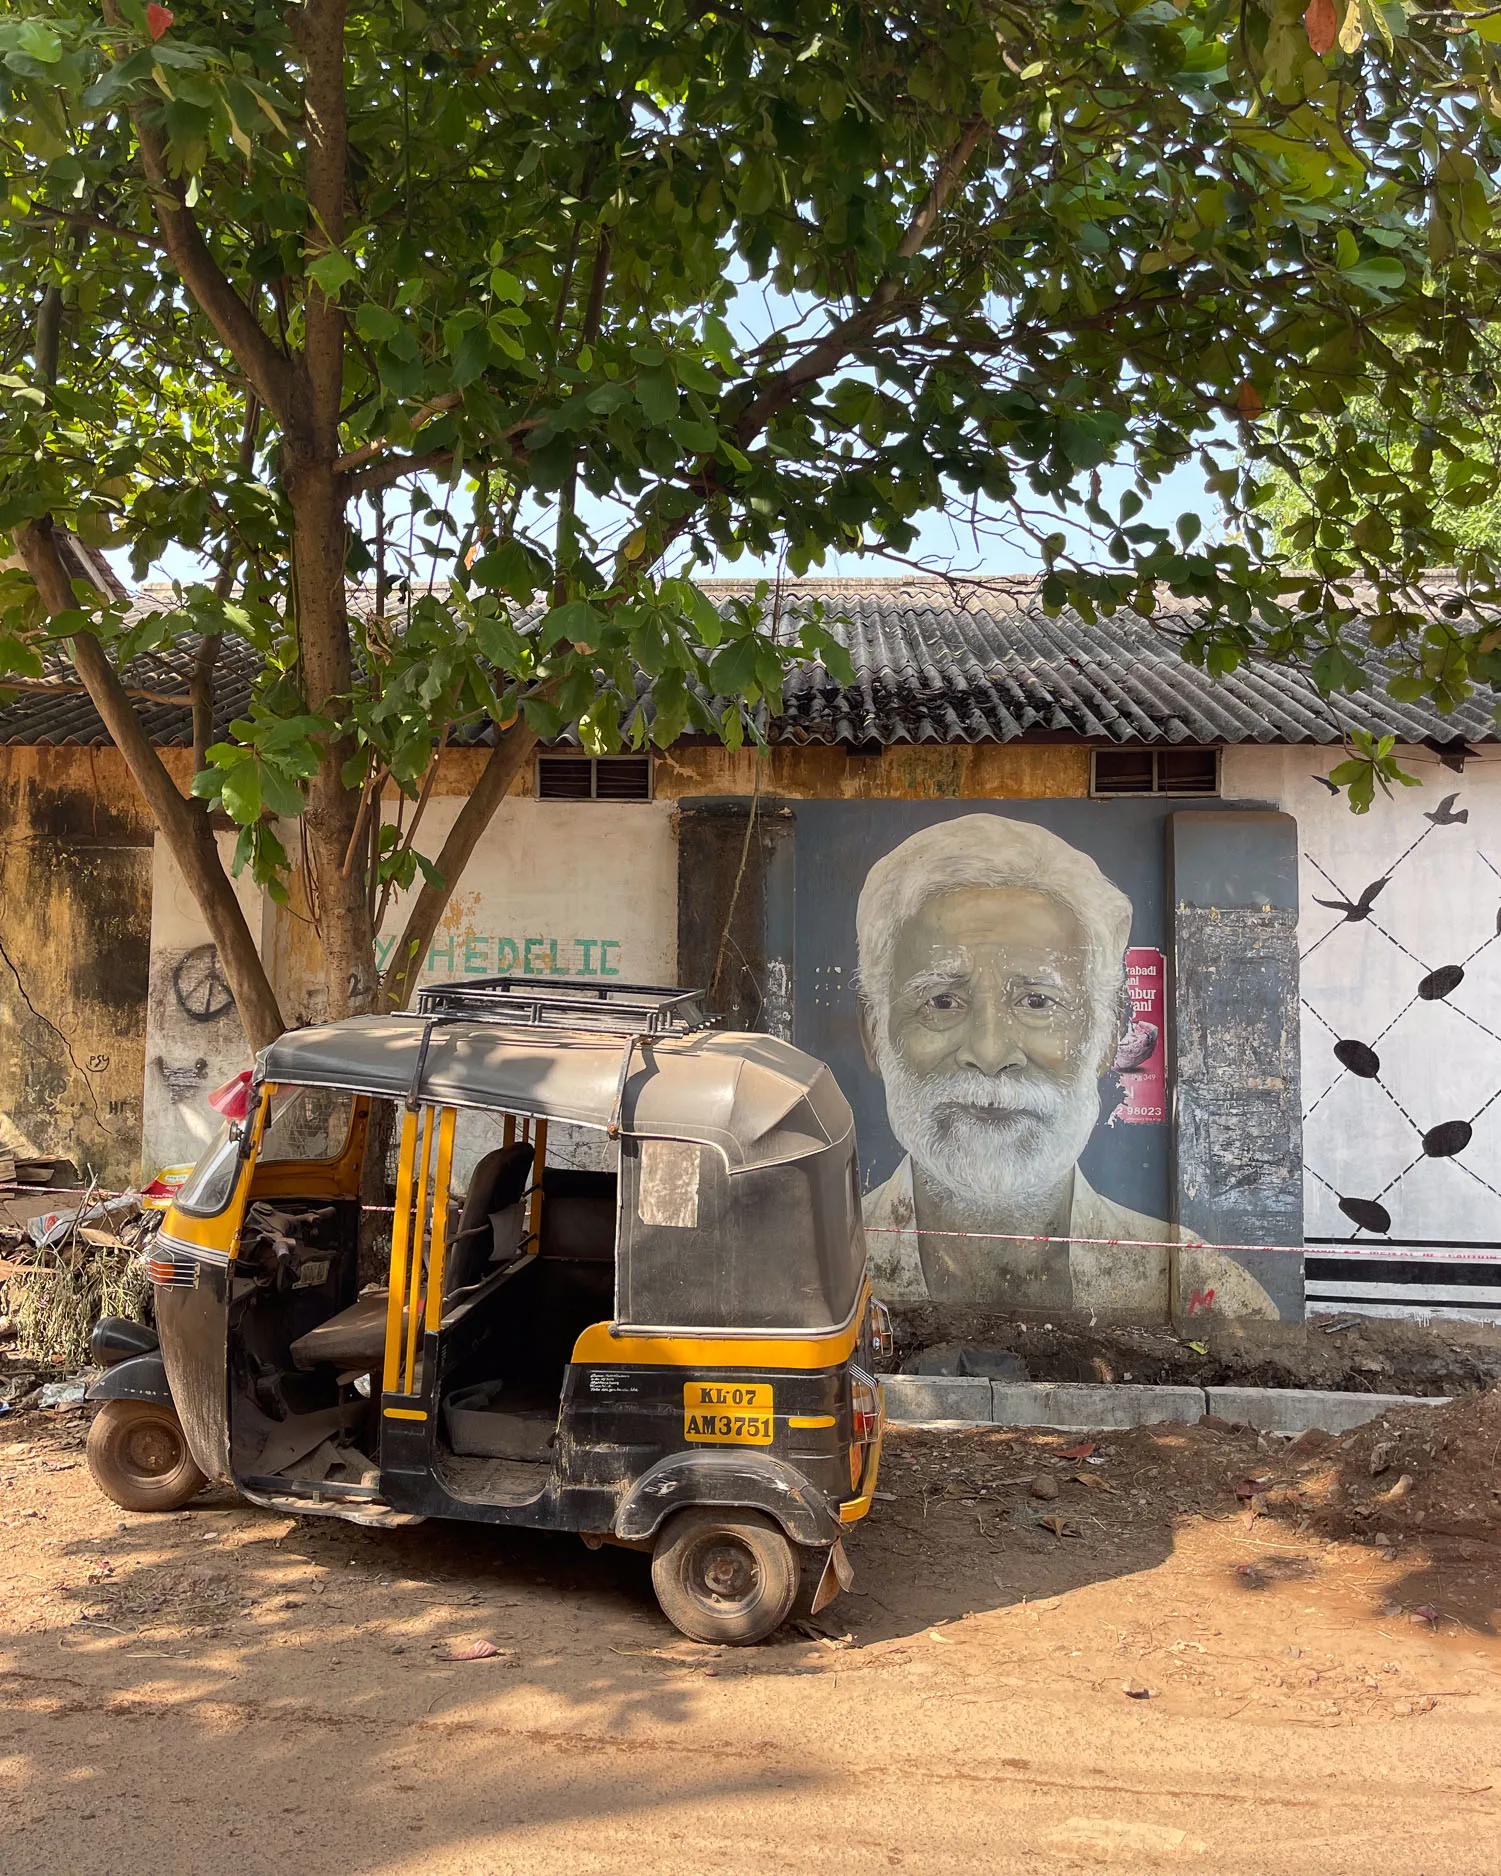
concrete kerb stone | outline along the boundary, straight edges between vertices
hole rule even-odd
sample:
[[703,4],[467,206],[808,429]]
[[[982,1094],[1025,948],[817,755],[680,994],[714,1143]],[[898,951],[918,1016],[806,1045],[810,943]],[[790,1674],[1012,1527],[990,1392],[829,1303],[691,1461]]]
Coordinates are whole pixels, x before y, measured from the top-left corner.
[[1444,1405],[1449,1397],[1423,1397],[1331,1391],[1241,1387],[1207,1388],[1208,1410],[1225,1421],[1243,1423],[1265,1431],[1295,1436],[1315,1428],[1335,1436],[1371,1421],[1396,1408]]
[[1395,1408],[1443,1405],[1447,1399],[1298,1389],[1005,1382],[973,1377],[883,1375],[888,1420],[893,1423],[951,1429],[989,1424],[1083,1432],[1117,1430],[1162,1423],[1194,1423],[1206,1411],[1225,1421],[1291,1436],[1316,1428],[1336,1435],[1366,1423]]
[[943,1421],[966,1423],[991,1423],[994,1419],[992,1381],[985,1378],[914,1375],[882,1376],[888,1419],[895,1422],[920,1423]]
[[1113,1430],[1166,1422],[1195,1423],[1206,1410],[1204,1391],[1193,1386],[1071,1383],[1022,1383],[993,1381],[992,1417],[996,1422],[1016,1426],[1035,1426],[1067,1431]]
[[883,1377],[888,1420],[899,1424],[961,1423],[1043,1427],[1067,1431],[1125,1428],[1162,1422],[1195,1422],[1206,1411],[1204,1390],[1195,1387],[1061,1383],[1019,1383],[967,1377],[889,1375]]

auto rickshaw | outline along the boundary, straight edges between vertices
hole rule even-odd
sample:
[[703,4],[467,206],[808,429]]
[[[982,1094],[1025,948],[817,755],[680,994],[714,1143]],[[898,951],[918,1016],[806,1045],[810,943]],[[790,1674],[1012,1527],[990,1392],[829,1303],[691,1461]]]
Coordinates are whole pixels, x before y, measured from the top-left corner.
[[[210,1481],[229,1482],[253,1504],[386,1527],[434,1517],[578,1532],[585,1542],[649,1549],[658,1602],[685,1635],[716,1644],[759,1642],[796,1611],[815,1612],[852,1580],[841,1534],[870,1509],[879,1462],[884,1407],[872,1360],[888,1346],[890,1319],[869,1293],[851,1110],[827,1067],[776,1037],[711,1029],[695,992],[496,977],[425,987],[413,1013],[352,1018],[283,1035],[248,1072],[239,1109],[178,1191],[149,1252],[156,1329],[111,1318],[95,1329],[95,1357],[111,1365],[94,1387],[88,1461],[99,1487],[127,1509],[177,1509]],[[359,1287],[362,1166],[379,1102],[394,1103],[400,1122],[387,1281]],[[548,1124],[594,1131],[601,1171],[548,1162]],[[497,1137],[459,1188],[454,1173],[458,1120]]]

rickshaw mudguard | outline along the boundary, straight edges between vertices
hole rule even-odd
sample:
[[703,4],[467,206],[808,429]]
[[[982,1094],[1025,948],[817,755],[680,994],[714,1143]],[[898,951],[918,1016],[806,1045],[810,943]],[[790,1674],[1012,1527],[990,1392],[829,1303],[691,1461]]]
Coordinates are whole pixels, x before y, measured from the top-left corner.
[[823,1496],[795,1467],[771,1455],[721,1450],[674,1453],[654,1463],[635,1483],[615,1514],[615,1536],[638,1541],[654,1536],[665,1518],[675,1510],[694,1505],[731,1506],[762,1511],[773,1518],[795,1544],[828,1547],[842,1534],[837,1510],[831,1510]]
[[[156,1287],[155,1311],[163,1361],[174,1407],[194,1461],[211,1481],[230,1482],[227,1361],[229,1259],[212,1259],[198,1251],[196,1280],[189,1285]],[[175,1247],[180,1256],[188,1247]]]
[[91,1403],[111,1399],[129,1399],[150,1401],[171,1408],[174,1404],[163,1357],[155,1351],[121,1361],[108,1368],[100,1379],[86,1387],[85,1400]]

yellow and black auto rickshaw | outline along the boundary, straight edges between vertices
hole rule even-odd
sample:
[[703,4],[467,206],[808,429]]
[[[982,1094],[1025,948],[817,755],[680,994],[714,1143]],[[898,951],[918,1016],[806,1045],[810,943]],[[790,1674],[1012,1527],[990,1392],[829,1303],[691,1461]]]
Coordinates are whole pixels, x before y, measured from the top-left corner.
[[[157,1327],[107,1319],[95,1330],[95,1357],[112,1364],[94,1388],[89,1460],[100,1488],[129,1509],[175,1509],[210,1481],[229,1481],[254,1504],[387,1526],[432,1516],[578,1532],[585,1541],[648,1548],[661,1608],[686,1635],[710,1642],[758,1642],[797,1610],[817,1610],[851,1580],[840,1534],[870,1509],[880,1453],[883,1403],[870,1369],[890,1326],[868,1288],[851,1111],[827,1067],[779,1039],[711,1030],[693,993],[491,978],[426,988],[412,1014],[355,1018],[289,1033],[263,1052],[232,1120],[177,1194],[150,1251]],[[360,1290],[361,1171],[378,1103],[393,1102],[401,1116],[387,1282]],[[595,1170],[548,1163],[548,1124],[567,1123],[574,1148],[593,1129]],[[492,1139],[459,1189],[455,1167],[486,1130]]]

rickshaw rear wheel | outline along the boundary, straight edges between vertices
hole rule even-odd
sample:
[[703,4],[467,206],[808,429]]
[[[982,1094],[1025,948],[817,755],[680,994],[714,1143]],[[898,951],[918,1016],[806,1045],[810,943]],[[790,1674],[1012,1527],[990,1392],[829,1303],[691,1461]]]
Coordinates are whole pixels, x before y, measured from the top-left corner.
[[689,1638],[712,1644],[751,1645],[768,1637],[787,1619],[799,1590],[801,1571],[797,1551],[773,1520],[758,1512],[699,1506],[678,1512],[663,1526],[653,1554],[652,1581],[660,1606],[670,1621]]
[[136,1511],[170,1511],[180,1508],[201,1491],[208,1481],[192,1457],[180,1421],[170,1408],[148,1400],[112,1399],[102,1404],[90,1427],[87,1442],[87,1460],[93,1480],[104,1493],[121,1507]]

